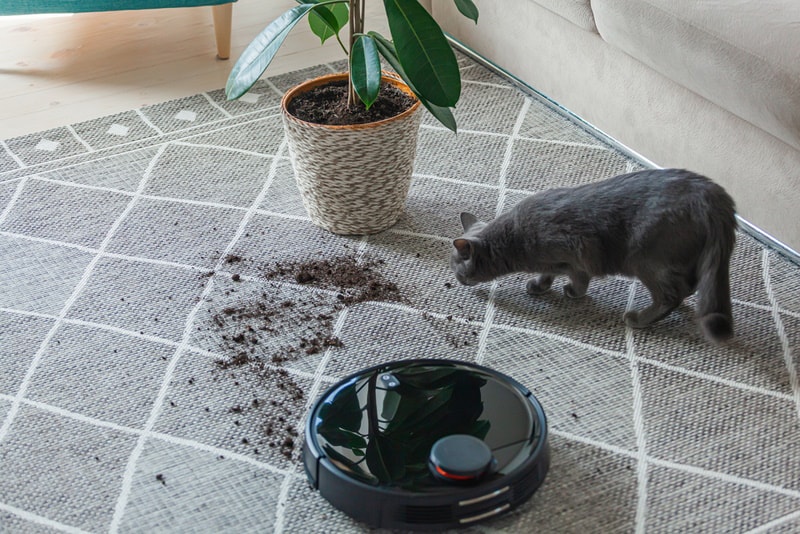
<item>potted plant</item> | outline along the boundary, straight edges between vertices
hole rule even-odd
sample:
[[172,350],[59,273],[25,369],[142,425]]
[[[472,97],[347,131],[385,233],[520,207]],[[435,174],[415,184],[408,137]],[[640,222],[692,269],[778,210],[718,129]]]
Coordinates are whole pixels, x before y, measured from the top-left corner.
[[[455,132],[456,122],[451,110],[459,100],[461,88],[460,72],[455,55],[440,27],[418,0],[383,0],[392,39],[373,31],[364,32],[364,0],[298,0],[298,4],[270,23],[246,48],[232,69],[226,87],[227,99],[232,100],[244,95],[266,70],[289,32],[301,19],[308,17],[311,29],[322,41],[335,36],[348,58],[349,71],[307,81],[287,91],[282,101],[282,114],[292,162],[304,205],[314,223],[333,232],[343,234],[366,234],[379,232],[394,224],[402,213],[410,184],[420,120],[419,107],[424,106],[445,126]],[[295,102],[317,90],[341,85],[347,110],[367,112],[394,87],[409,97],[405,109],[394,115],[356,124],[322,124],[298,117],[290,110]],[[454,0],[461,13],[477,22],[478,10],[471,0]],[[339,32],[346,26],[350,27],[349,47],[340,40]],[[380,56],[394,69],[395,74],[381,70]]]

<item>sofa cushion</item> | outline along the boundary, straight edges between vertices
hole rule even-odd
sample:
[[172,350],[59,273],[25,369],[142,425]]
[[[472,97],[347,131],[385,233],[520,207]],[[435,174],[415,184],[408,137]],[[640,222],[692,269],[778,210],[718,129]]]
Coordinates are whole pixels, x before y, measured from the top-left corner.
[[589,31],[597,32],[591,7],[590,0],[531,0],[582,28]]
[[591,0],[595,22],[603,39],[676,82],[768,132],[796,148],[800,148],[800,0]]
[[22,15],[31,14],[97,12],[165,8],[188,7],[217,5],[234,2],[238,0],[16,0],[0,2],[0,15]]

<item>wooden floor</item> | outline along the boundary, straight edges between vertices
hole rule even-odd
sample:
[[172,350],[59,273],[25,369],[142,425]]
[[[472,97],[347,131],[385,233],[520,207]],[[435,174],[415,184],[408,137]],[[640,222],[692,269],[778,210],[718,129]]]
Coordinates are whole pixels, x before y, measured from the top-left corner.
[[[240,0],[234,4],[231,60],[217,60],[211,9],[206,7],[79,14],[62,16],[0,17],[0,139],[5,139],[223,87],[235,61],[252,38],[279,14],[297,3],[293,0]],[[266,74],[276,74],[328,61],[344,59],[344,53],[333,38],[321,47],[318,38],[311,33],[306,22],[302,20],[291,32]],[[387,32],[380,4],[372,1],[368,6],[367,29]]]

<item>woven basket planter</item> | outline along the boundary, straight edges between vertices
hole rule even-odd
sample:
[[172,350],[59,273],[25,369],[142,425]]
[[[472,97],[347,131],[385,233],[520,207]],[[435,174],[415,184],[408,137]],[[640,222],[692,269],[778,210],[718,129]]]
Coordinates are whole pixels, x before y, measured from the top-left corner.
[[[419,101],[400,115],[372,123],[338,126],[316,124],[300,120],[287,112],[287,105],[293,98],[315,87],[338,80],[347,79],[347,72],[323,76],[307,81],[289,90],[284,96],[282,102],[283,121],[296,180],[305,208],[313,223],[334,233],[348,235],[360,235],[377,233],[391,227],[402,214],[410,185],[421,117]],[[410,90],[403,82],[384,74],[383,81],[390,83],[413,97]]]

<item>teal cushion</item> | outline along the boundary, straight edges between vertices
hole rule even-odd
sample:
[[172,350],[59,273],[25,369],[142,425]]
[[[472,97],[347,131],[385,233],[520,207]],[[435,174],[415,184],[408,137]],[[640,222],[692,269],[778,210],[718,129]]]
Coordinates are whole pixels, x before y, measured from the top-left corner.
[[201,6],[231,3],[236,0],[15,0],[0,2],[0,15],[10,15],[56,13],[98,12],[103,11],[148,9]]

